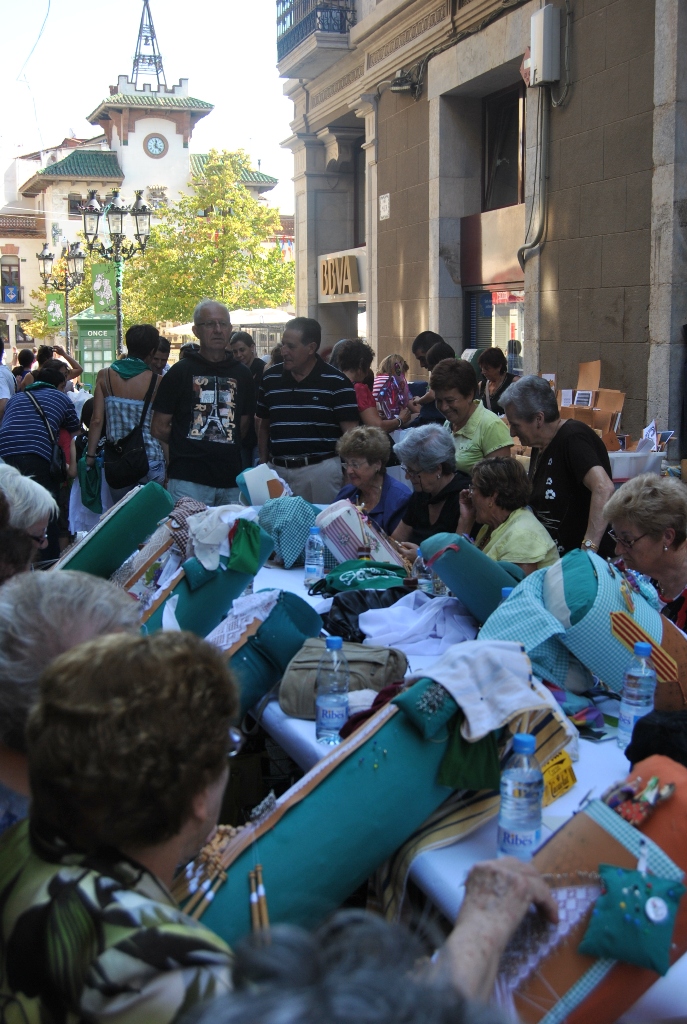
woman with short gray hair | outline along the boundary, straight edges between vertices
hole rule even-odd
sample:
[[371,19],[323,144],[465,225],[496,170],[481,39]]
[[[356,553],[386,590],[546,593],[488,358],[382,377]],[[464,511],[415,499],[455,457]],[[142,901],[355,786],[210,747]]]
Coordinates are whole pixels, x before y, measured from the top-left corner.
[[25,531],[33,541],[34,551],[45,549],[48,543],[47,534],[48,526],[53,515],[57,516],[58,508],[57,503],[50,492],[33,478],[24,475],[12,465],[1,463],[0,468],[0,489],[9,504],[9,526]]
[[24,730],[29,711],[35,700],[41,675],[57,656],[90,639],[112,633],[135,633],[141,628],[137,605],[127,593],[107,581],[84,573],[64,570],[60,571],[29,573],[16,576],[0,587],[0,832],[27,815],[29,790]]
[[470,477],[456,470],[454,441],[448,431],[438,424],[428,424],[407,432],[402,441],[395,445],[394,452],[404,467],[406,475],[414,490],[401,521],[392,534],[393,538],[400,542],[404,555],[412,561],[417,557],[418,546],[427,538],[441,532],[455,533],[460,515],[460,492],[470,484]]

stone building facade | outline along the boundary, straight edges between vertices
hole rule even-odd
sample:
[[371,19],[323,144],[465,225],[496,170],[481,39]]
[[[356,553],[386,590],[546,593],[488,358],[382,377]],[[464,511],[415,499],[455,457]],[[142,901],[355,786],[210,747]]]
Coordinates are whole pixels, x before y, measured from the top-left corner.
[[[411,342],[422,329],[437,331],[457,350],[501,344],[513,363],[527,371],[556,373],[559,387],[575,386],[579,361],[602,359],[601,386],[626,392],[623,428],[635,435],[652,416],[662,428],[679,428],[683,355],[682,325],[687,322],[687,151],[687,80],[677,64],[687,30],[687,0],[569,0],[569,26],[564,2],[555,1],[561,10],[561,80],[550,91],[559,100],[564,86],[566,25],[569,30],[569,87],[562,106],[549,106],[547,89],[526,87],[523,78],[532,15],[543,6],[539,1],[504,3],[487,0],[338,0],[336,11],[313,0],[278,0],[279,69],[294,105],[293,135],[285,143],[294,153],[297,312],[321,319],[328,344],[351,334],[359,301],[366,303],[368,338],[380,357],[398,350],[412,363]],[[355,253],[362,271],[359,295],[322,296],[322,256]],[[542,155],[548,160],[545,243],[532,251],[522,272],[516,253],[536,227]],[[542,146],[541,128],[548,118],[549,142]]]

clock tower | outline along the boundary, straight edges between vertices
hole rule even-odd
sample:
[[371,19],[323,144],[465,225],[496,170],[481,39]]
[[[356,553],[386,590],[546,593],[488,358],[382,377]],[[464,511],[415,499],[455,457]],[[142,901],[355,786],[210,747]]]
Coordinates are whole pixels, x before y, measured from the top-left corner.
[[[187,191],[190,176],[189,143],[195,123],[213,110],[213,105],[188,95],[188,79],[182,79],[171,88],[167,87],[148,0],[144,0],[136,54],[134,58],[131,76],[119,75],[117,86],[110,86],[110,95],[98,105],[87,119],[105,133],[110,150],[115,153],[124,177],[123,186],[154,188],[164,183],[168,199],[174,201]],[[156,80],[143,82],[144,77]]]

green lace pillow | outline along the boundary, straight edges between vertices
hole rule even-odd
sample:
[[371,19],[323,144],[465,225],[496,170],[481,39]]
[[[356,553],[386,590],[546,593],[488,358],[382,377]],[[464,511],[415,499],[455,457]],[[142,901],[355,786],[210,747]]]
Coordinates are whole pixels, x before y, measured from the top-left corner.
[[397,704],[419,731],[427,739],[434,737],[458,711],[458,705],[445,688],[428,678],[423,678],[394,698],[393,703]]
[[577,951],[583,954],[600,958],[610,958],[653,970],[663,977],[670,967],[670,951],[676,915],[682,895],[687,891],[679,881],[659,878],[653,875],[644,875],[638,871],[603,864],[599,866],[604,891],[596,902],[587,930]]

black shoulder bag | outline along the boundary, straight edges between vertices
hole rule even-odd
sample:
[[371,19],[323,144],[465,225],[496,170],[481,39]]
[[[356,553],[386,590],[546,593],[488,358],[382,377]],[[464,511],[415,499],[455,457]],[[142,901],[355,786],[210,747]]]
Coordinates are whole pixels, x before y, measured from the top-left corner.
[[28,390],[24,392],[32,403],[39,415],[42,419],[48,433],[52,448],[52,453],[50,461],[50,477],[55,484],[60,484],[67,479],[67,466],[64,453],[56,438],[43,409],[34,397]]
[[144,442],[143,427],[150,404],[158,375],[153,372],[149,387],[145,396],[143,410],[138,424],[125,436],[114,442],[106,440],[104,447],[104,469],[106,481],[111,488],[118,489],[134,485],[149,472],[149,464]]

